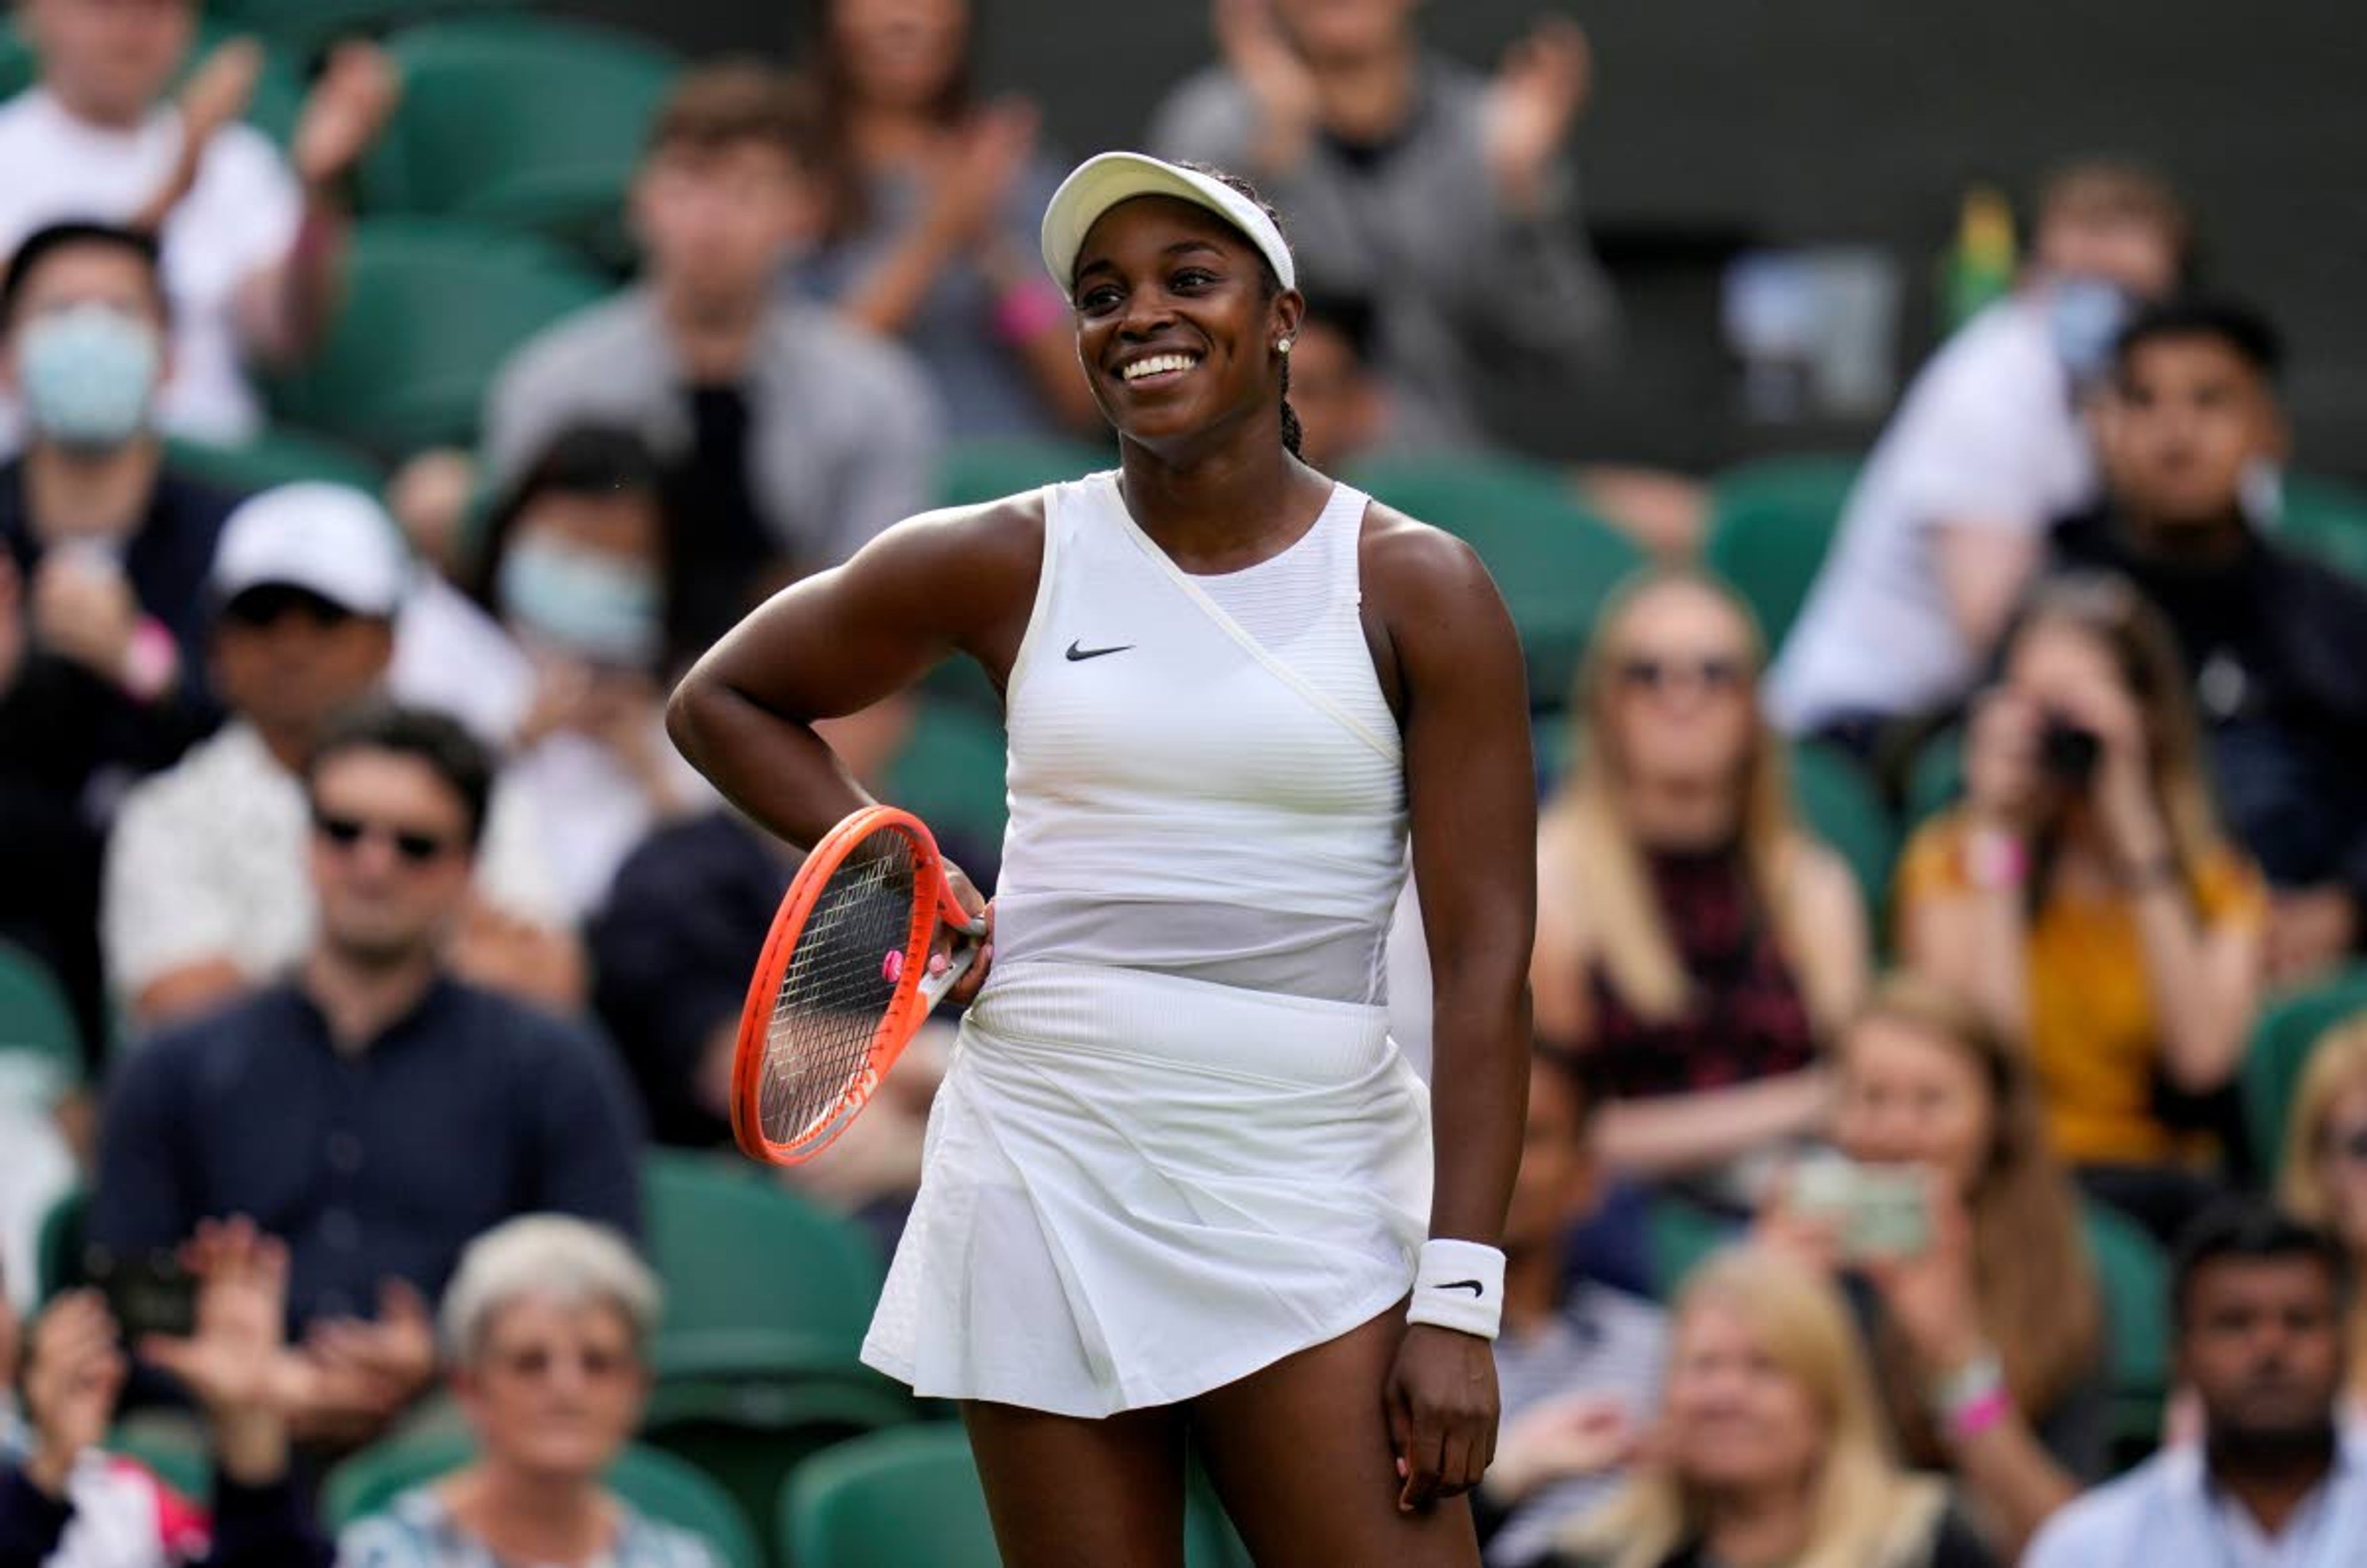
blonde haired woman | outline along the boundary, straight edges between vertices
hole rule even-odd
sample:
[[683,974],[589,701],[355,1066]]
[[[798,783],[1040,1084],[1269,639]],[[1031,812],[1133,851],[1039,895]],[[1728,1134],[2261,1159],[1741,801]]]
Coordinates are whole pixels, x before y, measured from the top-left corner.
[[1907,1475],[1892,1459],[1855,1326],[1837,1289],[1806,1264],[1780,1252],[1748,1247],[1719,1254],[1695,1273],[1680,1296],[1659,1423],[1650,1459],[1601,1511],[1576,1528],[1558,1562],[1602,1568],[1991,1568],[1996,1559],[1949,1507],[1942,1483]]
[[[2279,1190],[2280,1204],[2293,1217],[2337,1238],[2350,1256],[2355,1275],[2367,1269],[2367,1012],[2349,1019],[2322,1036],[2313,1048],[2289,1111]],[[2350,1358],[2344,1414],[2353,1424],[2367,1424],[2367,1294],[2353,1292],[2349,1337]]]
[[1784,750],[1760,711],[1763,649],[1749,613],[1727,589],[1697,571],[1656,569],[1629,582],[1606,610],[1572,698],[1583,731],[1579,762],[1546,807],[1540,828],[1539,919],[1531,976],[1539,1036],[1590,1055],[1607,1099],[1601,1128],[1603,1154],[1613,1167],[1649,1178],[1719,1176],[1741,1157],[1813,1131],[1826,1100],[1817,1043],[1852,1012],[1866,982],[1869,947],[1863,903],[1846,865],[1801,829],[1791,807]]
[[1921,829],[1907,851],[1898,879],[1903,952],[1910,966],[1976,999],[1996,1027],[2029,1044],[2056,1148],[2095,1196],[2124,1209],[2168,1242],[2214,1192],[2205,1174],[2216,1153],[2209,1124],[2239,1065],[2259,996],[2268,898],[2258,874],[2221,833],[2203,777],[2201,738],[2178,655],[2159,615],[2124,579],[2078,573],[2036,589],[2004,644],[2002,682],[1978,703],[1967,738],[1965,802]]
[[2101,1303],[2072,1184],[2048,1148],[2032,1071],[2022,1053],[1968,1001],[1920,977],[1901,974],[1885,980],[1838,1043],[1832,1141],[1839,1153],[1863,1167],[1920,1171],[1930,1204],[1925,1245],[1910,1255],[1842,1261],[1833,1220],[1774,1206],[1761,1234],[1837,1272],[1846,1266],[1869,1288],[1860,1298],[1891,1431],[1916,1466],[1951,1471],[1962,1483],[1993,1540],[2017,1545],[2105,1467],[2109,1435],[2101,1349]]

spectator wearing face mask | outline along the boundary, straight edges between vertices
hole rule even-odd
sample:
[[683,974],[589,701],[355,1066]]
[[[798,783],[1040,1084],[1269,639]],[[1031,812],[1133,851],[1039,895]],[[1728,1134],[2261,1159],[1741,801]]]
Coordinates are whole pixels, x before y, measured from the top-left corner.
[[151,423],[156,391],[166,368],[167,310],[154,242],[128,229],[77,222],[40,230],[17,249],[0,286],[6,378],[29,414],[29,445],[0,471],[0,933],[40,954],[66,985],[86,1039],[96,1044],[108,1034],[96,935],[102,839],[118,793],[133,777],[169,763],[216,716],[204,675],[205,578],[232,499],[170,471]]
[[2040,193],[2030,263],[2017,288],[1958,331],[1919,375],[1866,463],[1815,584],[1772,672],[1772,715],[1790,732],[1825,734],[1869,755],[1897,744],[1899,733],[1959,703],[1972,688],[2025,582],[2043,557],[2047,525],[2091,500],[2098,486],[2080,399],[2107,367],[2112,339],[2136,301],[2168,295],[2187,265],[2191,223],[2177,197],[2157,176],[2116,161],[2089,161],[2066,167]]
[[[208,584],[214,611],[208,653],[232,720],[173,768],[143,782],[128,795],[108,848],[101,925],[110,982],[135,1024],[148,1026],[205,1011],[274,979],[300,958],[312,937],[316,910],[304,873],[305,808],[300,773],[327,727],[387,690],[411,569],[393,522],[367,495],[339,486],[300,483],[265,492],[243,504],[227,524]],[[581,953],[561,916],[548,869],[514,797],[502,791],[486,827],[478,890],[454,958],[478,982],[563,1008],[581,998]]]
[[329,324],[340,294],[346,218],[340,185],[380,133],[398,96],[398,80],[382,52],[354,43],[334,51],[302,108],[285,158],[259,130],[241,123],[265,61],[253,39],[223,43],[193,72],[176,101],[165,93],[190,53],[200,7],[196,0],[26,0],[15,11],[40,66],[39,83],[0,107],[0,250],[13,250],[41,226],[74,217],[107,220],[157,236],[173,310],[173,353],[158,407],[162,424],[176,433],[217,441],[246,440],[262,427],[262,408],[246,377],[251,359],[281,364],[300,358]]
[[2232,833],[2256,859],[2273,888],[2267,949],[2271,980],[2294,984],[2324,972],[2360,948],[2367,915],[2367,590],[2273,537],[2275,478],[2291,443],[2275,387],[2282,353],[2274,327],[2254,310],[2232,301],[2196,298],[2162,304],[2142,314],[2122,335],[2095,422],[2108,492],[2101,505],[2058,523],[2050,540],[2055,569],[2115,570],[2132,581],[2169,623],[2208,737],[2217,794]]
[[538,832],[568,918],[580,920],[599,907],[626,855],[660,824],[712,802],[712,792],[664,737],[663,676],[674,543],[658,465],[644,443],[629,430],[581,425],[559,434],[495,514],[489,533],[481,595],[525,652],[535,672],[534,701],[515,732],[509,778]]

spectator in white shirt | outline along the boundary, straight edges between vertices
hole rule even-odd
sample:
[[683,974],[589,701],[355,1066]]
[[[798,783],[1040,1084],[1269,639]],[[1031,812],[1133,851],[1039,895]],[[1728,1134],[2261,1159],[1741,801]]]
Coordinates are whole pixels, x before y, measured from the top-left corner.
[[[243,505],[226,524],[210,579],[218,606],[211,653],[217,687],[234,718],[175,767],[137,785],[125,799],[108,853],[100,931],[111,981],[138,1025],[149,1026],[204,1010],[278,976],[308,950],[317,916],[304,861],[309,832],[300,769],[325,726],[386,685],[412,568],[393,522],[358,492],[310,484],[267,491]],[[509,795],[497,789],[478,865],[479,897],[456,943],[456,969],[475,983],[564,1008],[582,1000],[581,950],[564,926],[530,827]]]
[[209,440],[239,441],[257,433],[263,415],[243,367],[251,357],[279,364],[298,359],[320,335],[337,303],[345,220],[336,186],[381,131],[399,90],[391,66],[377,49],[357,44],[338,49],[302,108],[287,158],[254,128],[238,123],[255,89],[264,55],[252,39],[232,40],[202,62],[174,103],[165,95],[194,43],[198,0],[21,0],[16,14],[40,61],[40,81],[0,108],[0,253],[10,251],[34,231],[62,219],[107,220],[160,234],[175,327],[172,370],[159,410],[167,431]]
[[2099,483],[2080,407],[2082,392],[2105,369],[2114,335],[2136,301],[2166,296],[2180,279],[2190,245],[2190,221],[2174,194],[2155,176],[2125,164],[2096,160],[2071,165],[2048,183],[2039,200],[2030,264],[2017,290],[1974,319],[1942,348],[1910,387],[1852,494],[1829,556],[1772,672],[1772,716],[1791,733],[1824,733],[1864,753],[1878,750],[1895,726],[1942,713],[1967,694],[2044,547],[2046,527],[2090,500]]

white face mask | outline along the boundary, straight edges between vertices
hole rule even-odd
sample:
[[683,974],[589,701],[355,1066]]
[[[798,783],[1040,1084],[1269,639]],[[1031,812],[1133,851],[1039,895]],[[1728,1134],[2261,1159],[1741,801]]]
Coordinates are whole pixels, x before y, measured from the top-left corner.
[[495,592],[505,615],[536,639],[595,662],[640,670],[653,669],[663,650],[663,589],[657,571],[645,565],[546,535],[519,538],[507,548],[496,575]]
[[17,367],[28,423],[39,435],[65,446],[101,451],[123,446],[144,432],[162,367],[163,344],[152,322],[108,304],[91,301],[38,316],[24,324],[17,334]]
[[2085,386],[2096,380],[2108,368],[2115,341],[2134,312],[2132,299],[2118,284],[2093,276],[2067,276],[2056,281],[2047,299],[2048,327],[2057,355],[2076,385]]

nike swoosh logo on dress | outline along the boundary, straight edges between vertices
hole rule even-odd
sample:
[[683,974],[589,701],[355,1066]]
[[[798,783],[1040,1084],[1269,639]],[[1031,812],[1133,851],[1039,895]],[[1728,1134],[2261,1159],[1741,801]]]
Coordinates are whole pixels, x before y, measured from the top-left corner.
[[1136,645],[1122,645],[1106,648],[1088,649],[1082,648],[1080,640],[1071,643],[1066,651],[1066,659],[1071,662],[1086,660],[1129,650]]

